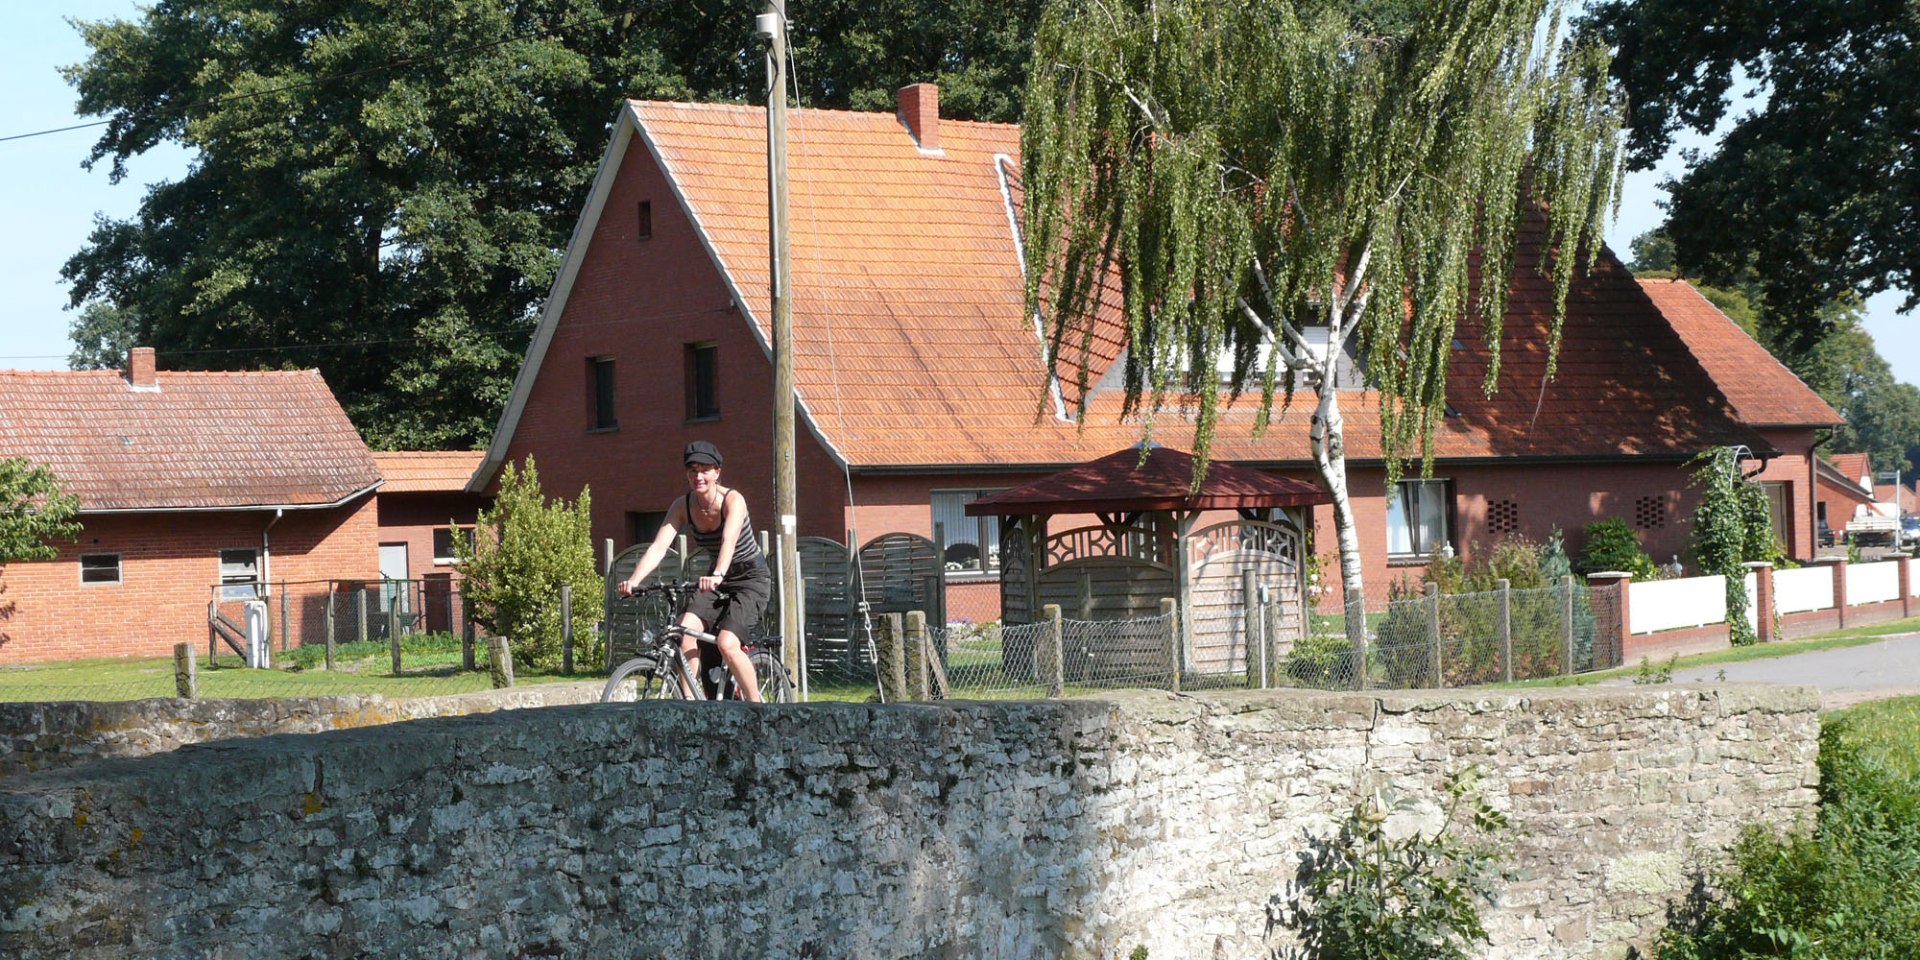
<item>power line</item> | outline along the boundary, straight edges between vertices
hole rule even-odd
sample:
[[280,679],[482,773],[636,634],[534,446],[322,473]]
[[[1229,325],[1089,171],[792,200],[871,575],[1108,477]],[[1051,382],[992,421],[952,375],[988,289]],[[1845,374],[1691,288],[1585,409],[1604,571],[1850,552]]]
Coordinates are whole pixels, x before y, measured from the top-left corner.
[[[552,36],[580,27],[633,16],[642,8],[639,4],[617,13],[568,22],[544,31],[517,34],[499,40],[444,50],[437,53],[402,58],[359,70],[301,81],[242,94],[233,94],[186,107],[180,111],[183,116],[208,110],[224,104],[260,98],[278,93],[310,87],[408,66],[413,66],[464,55],[520,41]],[[102,126],[117,122],[125,117],[112,117],[107,119],[0,137],[0,142],[28,139]],[[150,109],[129,111],[127,117],[157,112]],[[652,0],[647,7],[662,0]]]

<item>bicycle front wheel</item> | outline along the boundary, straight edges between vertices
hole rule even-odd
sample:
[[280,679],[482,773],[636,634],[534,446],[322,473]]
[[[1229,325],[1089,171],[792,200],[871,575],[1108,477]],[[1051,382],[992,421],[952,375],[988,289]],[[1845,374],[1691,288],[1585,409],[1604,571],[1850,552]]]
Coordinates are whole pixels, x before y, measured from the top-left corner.
[[670,667],[665,667],[650,655],[631,659],[620,665],[609,678],[601,697],[601,702],[612,702],[625,699],[619,696],[621,686],[630,679],[634,685],[634,700],[681,699],[681,692],[678,684],[674,682]]
[[768,652],[761,651],[751,654],[750,658],[763,700],[769,703],[790,703],[796,700],[796,687],[790,675],[781,661]]

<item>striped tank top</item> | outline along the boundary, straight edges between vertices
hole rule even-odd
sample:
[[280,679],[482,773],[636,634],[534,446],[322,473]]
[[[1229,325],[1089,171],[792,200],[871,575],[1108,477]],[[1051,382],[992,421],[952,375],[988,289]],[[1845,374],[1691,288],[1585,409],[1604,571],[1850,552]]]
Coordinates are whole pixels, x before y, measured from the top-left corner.
[[[743,512],[740,532],[735,544],[734,555],[725,579],[731,580],[747,574],[763,562],[763,555],[752,525],[750,512]],[[686,495],[685,505],[689,538],[698,550],[707,552],[717,563],[724,535],[724,497],[722,523],[710,531],[702,531],[695,522],[690,490]],[[727,496],[731,496],[735,491],[729,490]]]

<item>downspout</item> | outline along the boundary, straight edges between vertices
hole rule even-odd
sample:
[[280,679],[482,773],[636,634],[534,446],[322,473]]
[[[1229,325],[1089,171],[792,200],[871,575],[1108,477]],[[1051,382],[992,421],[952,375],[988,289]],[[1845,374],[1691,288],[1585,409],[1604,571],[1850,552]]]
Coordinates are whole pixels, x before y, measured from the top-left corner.
[[271,581],[270,570],[270,530],[284,516],[284,508],[275,508],[274,515],[262,532],[261,565],[261,584],[270,588]]

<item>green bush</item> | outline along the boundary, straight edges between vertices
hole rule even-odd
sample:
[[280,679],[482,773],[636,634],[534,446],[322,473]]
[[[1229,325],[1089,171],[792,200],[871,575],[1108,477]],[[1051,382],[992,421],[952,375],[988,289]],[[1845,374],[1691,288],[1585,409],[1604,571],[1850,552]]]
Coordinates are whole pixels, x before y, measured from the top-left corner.
[[1288,676],[1305,686],[1323,689],[1340,689],[1352,686],[1355,672],[1353,647],[1343,634],[1316,631],[1294,644],[1287,658],[1285,670]]
[[1300,868],[1296,894],[1278,910],[1280,924],[1297,933],[1304,960],[1465,960],[1476,955],[1473,946],[1488,939],[1478,911],[1493,902],[1505,874],[1494,838],[1507,827],[1506,818],[1478,797],[1472,772],[1447,779],[1442,802],[1398,796],[1384,790],[1358,803],[1334,836],[1313,845]]
[[1731,865],[1712,876],[1707,896],[1695,900],[1658,939],[1657,956],[1664,960],[1729,960],[1753,957],[1798,957],[1846,960],[1920,956],[1920,827],[1920,776],[1916,776],[1913,725],[1920,717],[1920,700],[1907,699],[1878,735],[1864,735],[1851,717],[1830,721],[1822,731],[1819,765],[1821,804],[1813,832],[1780,838],[1759,827],[1750,827],[1732,849]]
[[1637,533],[1625,519],[1615,517],[1589,524],[1584,528],[1585,545],[1575,569],[1581,574],[1615,571],[1630,573],[1635,580],[1657,579],[1659,575],[1656,565],[1644,550]]
[[601,616],[601,580],[596,570],[590,535],[590,492],[584,488],[572,505],[559,497],[550,502],[542,495],[535,461],[529,456],[522,472],[509,463],[504,467],[494,505],[479,514],[473,537],[454,527],[456,558],[464,576],[463,593],[474,610],[473,619],[494,635],[508,637],[516,661],[526,666],[553,668],[560,664],[562,639],[560,585],[571,584],[573,629],[578,667],[594,667],[597,649],[595,627]]

